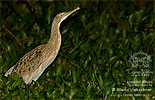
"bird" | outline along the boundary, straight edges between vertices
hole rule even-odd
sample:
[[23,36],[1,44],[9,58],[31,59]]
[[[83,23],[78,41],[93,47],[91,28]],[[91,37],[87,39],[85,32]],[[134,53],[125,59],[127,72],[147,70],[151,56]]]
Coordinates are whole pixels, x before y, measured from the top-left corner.
[[51,26],[51,33],[50,38],[46,44],[44,44],[40,45],[33,49],[29,52],[24,55],[19,61],[6,72],[4,76],[7,77],[13,73],[13,72],[17,73],[20,77],[22,77],[24,81],[26,84],[30,84],[33,81],[37,81],[38,79],[43,73],[48,66],[53,62],[57,55],[60,49],[61,45],[61,40],[60,25],[65,19],[73,13],[80,9],[79,7],[76,8],[70,11],[66,12],[62,12],[56,15]]

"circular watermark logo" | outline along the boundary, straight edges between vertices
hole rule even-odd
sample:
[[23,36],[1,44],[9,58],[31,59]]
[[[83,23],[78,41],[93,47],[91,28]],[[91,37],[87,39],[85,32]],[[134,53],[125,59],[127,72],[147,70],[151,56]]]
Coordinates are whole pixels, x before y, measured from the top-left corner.
[[136,67],[137,69],[137,67],[144,68],[149,68],[149,63],[152,61],[150,56],[147,54],[143,52],[138,52],[134,54],[129,58],[129,62],[132,63],[132,67]]

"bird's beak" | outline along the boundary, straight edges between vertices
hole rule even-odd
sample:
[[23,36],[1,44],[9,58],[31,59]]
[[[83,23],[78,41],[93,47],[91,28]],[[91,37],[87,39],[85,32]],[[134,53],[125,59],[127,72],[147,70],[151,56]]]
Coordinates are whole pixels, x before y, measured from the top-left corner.
[[64,15],[64,17],[61,21],[65,20],[68,16],[80,9],[79,7],[76,8],[70,11],[64,13],[63,17]]
[[66,12],[66,15],[67,17],[81,8],[78,7],[68,12]]

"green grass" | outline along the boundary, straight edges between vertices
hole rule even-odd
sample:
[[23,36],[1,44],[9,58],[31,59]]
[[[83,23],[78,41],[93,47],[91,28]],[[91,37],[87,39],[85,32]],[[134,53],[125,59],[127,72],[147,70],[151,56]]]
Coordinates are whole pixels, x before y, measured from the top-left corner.
[[[65,100],[69,99],[74,100],[92,100],[96,99],[101,100],[150,100],[155,99],[155,89],[154,91],[155,73],[154,61],[155,55],[154,51],[155,43],[154,21],[155,23],[154,14],[153,1],[140,1],[138,2],[134,1],[130,2],[94,1],[95,2],[90,1],[68,2],[67,0],[64,2],[26,2],[19,1],[15,2],[11,2],[1,1],[0,4],[0,99],[5,100],[12,100],[42,99],[40,100],[49,99],[54,99]],[[50,36],[51,26],[53,19],[58,13],[71,10],[79,6],[80,10],[75,13],[63,22],[60,29],[62,34],[62,43],[60,51],[54,62],[49,66],[38,80],[27,86],[22,80],[16,73],[9,77],[4,77],[5,72],[12,66],[25,54],[37,46],[46,43]],[[153,74],[149,74],[149,76],[134,77],[129,74],[126,70],[132,67],[131,63],[129,59],[132,55],[140,51],[148,54],[151,60],[148,70],[153,71]],[[138,81],[143,80],[151,81],[153,86],[138,86],[140,87],[133,86],[127,81]],[[112,91],[113,88],[142,88],[153,89],[150,91],[140,91],[136,92],[132,91]],[[145,96],[120,96],[126,94],[148,94]],[[141,70],[139,69],[131,69],[134,70]],[[115,94],[117,96],[110,96]]]

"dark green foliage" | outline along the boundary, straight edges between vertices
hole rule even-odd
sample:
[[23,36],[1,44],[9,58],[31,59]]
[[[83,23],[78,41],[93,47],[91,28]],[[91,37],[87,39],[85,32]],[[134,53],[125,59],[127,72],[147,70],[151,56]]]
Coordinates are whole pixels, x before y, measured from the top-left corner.
[[[61,2],[42,2],[23,2],[15,0],[14,2],[1,1],[0,4],[0,99],[5,100],[34,100],[38,99],[42,100],[47,99],[54,99],[65,100],[69,99],[82,100],[82,99],[89,100],[99,99],[100,100],[150,100],[155,99],[155,91],[154,86],[147,87],[139,86],[141,87],[132,86],[126,81],[133,80],[131,81],[145,80],[155,82],[155,72],[154,61],[155,55],[154,50],[155,44],[154,21],[154,14],[153,1],[141,1],[137,2],[135,1],[127,2],[93,1],[95,2],[90,1],[68,2],[68,0]],[[5,72],[12,66],[26,53],[37,46],[46,43],[50,37],[51,25],[54,17],[59,13],[65,11],[69,11],[79,6],[80,10],[75,13],[67,19],[61,24],[62,43],[60,51],[55,61],[51,64],[37,81],[33,82],[29,85],[26,85],[21,78],[20,79],[16,73],[9,77],[4,77]],[[132,77],[126,70],[132,66],[128,59],[135,53],[142,51],[149,55],[152,61],[149,64],[149,69],[154,72],[148,77]],[[130,91],[112,91],[113,88],[144,88],[153,89],[150,91],[140,91],[136,92]],[[135,94],[135,93],[151,95],[149,96],[120,96],[126,94]],[[115,96],[110,95],[119,94]]]

